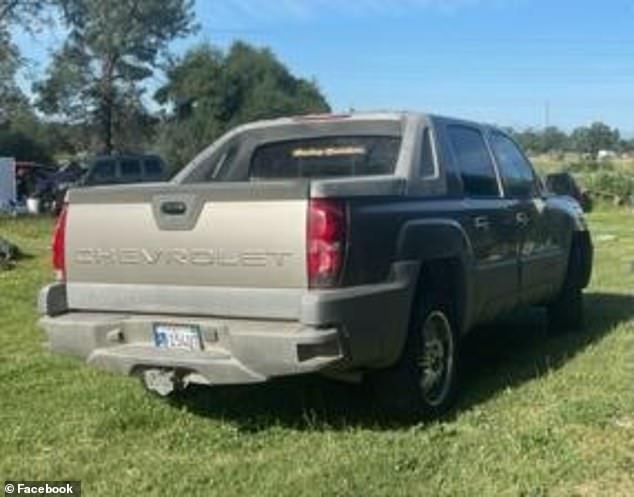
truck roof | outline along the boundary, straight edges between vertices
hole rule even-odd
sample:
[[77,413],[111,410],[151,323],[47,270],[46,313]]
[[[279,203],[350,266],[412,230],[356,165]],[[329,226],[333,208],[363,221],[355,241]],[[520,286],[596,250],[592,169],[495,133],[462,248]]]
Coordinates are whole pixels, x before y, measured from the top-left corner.
[[497,126],[486,123],[465,119],[418,111],[398,110],[379,110],[375,111],[354,111],[348,112],[315,114],[299,115],[266,120],[255,121],[238,127],[239,131],[245,131],[269,127],[289,125],[308,122],[320,122],[324,123],[328,122],[347,121],[400,121],[410,119],[415,120],[432,121],[443,120],[441,121],[482,127],[497,128]]

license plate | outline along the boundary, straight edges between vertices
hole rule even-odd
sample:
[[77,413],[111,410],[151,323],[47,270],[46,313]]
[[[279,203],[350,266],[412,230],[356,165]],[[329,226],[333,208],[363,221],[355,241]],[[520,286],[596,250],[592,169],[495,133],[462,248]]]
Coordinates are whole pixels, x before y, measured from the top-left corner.
[[202,350],[202,344],[201,333],[199,327],[195,325],[159,324],[154,324],[153,331],[154,342],[157,347],[164,348],[194,351]]

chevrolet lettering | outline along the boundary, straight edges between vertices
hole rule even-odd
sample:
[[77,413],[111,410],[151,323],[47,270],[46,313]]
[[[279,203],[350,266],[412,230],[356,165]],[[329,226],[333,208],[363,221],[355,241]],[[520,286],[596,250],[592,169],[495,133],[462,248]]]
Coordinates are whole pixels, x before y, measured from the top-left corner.
[[220,249],[154,249],[114,248],[110,249],[97,248],[93,249],[77,249],[74,253],[74,260],[77,264],[96,265],[148,265],[171,264],[206,266],[223,266],[264,267],[268,266],[281,267],[294,255],[289,252],[275,252],[263,250],[256,250],[236,252],[231,252]]

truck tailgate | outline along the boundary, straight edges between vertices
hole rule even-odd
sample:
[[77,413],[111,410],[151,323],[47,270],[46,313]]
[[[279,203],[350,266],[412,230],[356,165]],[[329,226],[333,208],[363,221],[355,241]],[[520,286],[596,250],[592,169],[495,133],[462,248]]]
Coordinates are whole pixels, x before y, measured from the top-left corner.
[[[307,285],[306,266],[306,227],[308,184],[300,182],[140,186],[79,189],[70,192],[66,234],[66,270],[68,303],[70,308],[121,311],[243,315],[259,312],[272,317],[287,317],[295,299]],[[259,298],[265,288],[270,292],[267,304]]]

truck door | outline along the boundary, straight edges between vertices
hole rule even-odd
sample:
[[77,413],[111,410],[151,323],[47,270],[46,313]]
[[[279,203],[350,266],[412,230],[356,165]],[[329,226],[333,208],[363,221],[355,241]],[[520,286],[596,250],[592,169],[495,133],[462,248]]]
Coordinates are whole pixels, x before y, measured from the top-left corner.
[[549,226],[557,224],[549,219],[549,211],[542,196],[539,182],[530,163],[512,139],[500,132],[495,131],[490,134],[490,142],[503,184],[506,199],[516,202],[513,215],[519,241],[520,283],[522,299],[527,303],[536,303],[552,292],[554,283],[560,280],[558,276],[565,268],[565,259],[562,244],[557,242],[560,237],[554,237]]
[[515,227],[514,214],[517,202],[502,198],[500,182],[482,132],[476,127],[449,124],[447,128],[447,133],[456,165],[462,180],[465,206],[462,224],[471,241],[474,258],[475,302],[477,319],[487,319],[504,310],[513,307],[518,302],[519,292],[518,242]]

